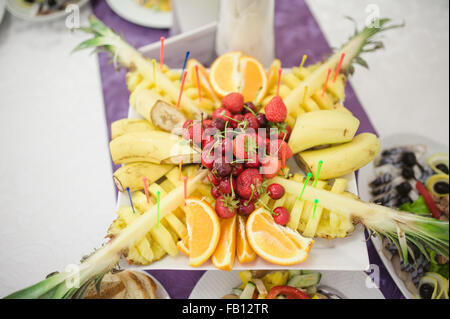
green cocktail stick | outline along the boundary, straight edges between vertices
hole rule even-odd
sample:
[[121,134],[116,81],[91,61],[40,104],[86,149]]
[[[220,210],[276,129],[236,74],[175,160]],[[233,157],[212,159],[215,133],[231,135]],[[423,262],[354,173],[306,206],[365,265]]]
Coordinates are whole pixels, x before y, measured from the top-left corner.
[[299,201],[301,200],[307,185],[310,180],[312,176],[312,173],[308,173],[307,176],[307,178],[305,182],[302,190],[300,195],[298,199]]
[[321,159],[318,164],[317,172],[316,173],[315,180],[313,186],[315,189],[317,186],[317,184],[319,180],[319,178],[321,171],[323,163],[323,162]]

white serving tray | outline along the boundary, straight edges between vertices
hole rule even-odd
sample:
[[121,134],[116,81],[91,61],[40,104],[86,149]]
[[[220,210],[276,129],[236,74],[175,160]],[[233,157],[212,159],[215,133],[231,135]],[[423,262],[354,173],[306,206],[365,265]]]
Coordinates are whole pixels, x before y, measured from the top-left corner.
[[[364,272],[358,271],[353,272],[329,271],[321,271],[322,277],[319,286],[326,286],[338,291],[343,299],[385,299],[383,295],[379,289],[375,287],[371,280]],[[203,275],[194,288],[188,299],[221,299],[223,296],[231,293],[232,289],[242,284],[237,271],[228,272],[208,271]]]
[[[353,234],[343,239],[328,240],[324,239],[317,239],[313,248],[307,261],[301,264],[284,268],[288,269],[323,270],[335,270],[362,271],[368,269],[369,265],[369,260],[364,232],[362,227],[358,226]],[[121,266],[128,269],[166,269],[189,270],[199,269],[200,270],[209,270],[216,269],[211,262],[207,262],[199,268],[193,268],[189,266],[188,257],[180,253],[177,257],[166,257],[159,261],[155,262],[148,266],[137,267],[128,265],[126,261],[122,261]],[[237,261],[233,269],[239,270],[248,269],[254,270],[269,269],[279,269],[279,266],[267,262],[258,257],[255,261],[241,265]],[[348,181],[348,185],[347,190],[358,195],[357,184],[354,173],[344,176]],[[130,206],[128,194],[119,192],[118,199],[117,208],[124,206]],[[291,159],[288,164],[292,172],[301,172],[295,160]],[[129,118],[143,118],[130,107],[129,110]]]
[[[414,134],[404,133],[402,134],[395,134],[381,139],[381,146],[382,150],[388,149],[393,147],[400,146],[422,144],[428,147],[426,157],[439,152],[449,152],[449,147],[436,142],[426,137]],[[405,284],[397,275],[391,261],[387,259],[382,251],[382,241],[377,237],[372,237],[372,241],[380,257],[392,278],[405,297],[409,299],[416,299],[416,296],[406,288]],[[370,201],[371,199],[369,183],[375,178],[375,173],[374,164],[372,163],[360,170],[358,183],[360,192],[361,199],[365,201]]]

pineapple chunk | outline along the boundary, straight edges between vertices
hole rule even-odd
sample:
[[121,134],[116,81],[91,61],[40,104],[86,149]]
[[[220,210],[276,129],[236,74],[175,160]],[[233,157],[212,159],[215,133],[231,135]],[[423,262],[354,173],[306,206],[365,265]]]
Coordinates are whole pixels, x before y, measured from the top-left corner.
[[327,92],[331,93],[331,94],[335,99],[339,101],[344,102],[346,97],[345,92],[346,82],[346,78],[347,77],[342,74],[340,74],[337,78],[335,82],[331,81],[329,81],[329,83],[327,87]]
[[313,94],[312,98],[318,105],[322,110],[330,110],[334,109],[334,106],[337,101],[334,100],[331,95],[327,93],[322,96],[322,92],[317,92]]

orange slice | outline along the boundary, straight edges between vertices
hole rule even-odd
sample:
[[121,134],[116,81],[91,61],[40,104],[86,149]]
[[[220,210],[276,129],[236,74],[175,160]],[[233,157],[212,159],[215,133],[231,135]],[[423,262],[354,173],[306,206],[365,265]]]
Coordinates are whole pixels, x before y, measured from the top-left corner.
[[238,216],[237,227],[237,231],[236,250],[237,258],[240,264],[248,263],[256,259],[256,254],[250,245],[247,238],[245,229],[246,221],[245,217],[241,216]]
[[270,213],[264,209],[260,208],[251,214],[247,222],[246,229],[249,242],[256,254],[267,261],[275,264],[284,266],[293,265],[303,262],[308,258],[309,252],[313,245],[314,241],[310,239],[306,239],[296,232],[275,223]]
[[195,59],[189,59],[187,66],[188,73],[188,77],[191,81],[192,85],[196,88],[198,88],[197,76],[195,68],[196,64],[199,69],[199,74],[201,91],[202,95],[205,95],[213,100],[215,104],[220,105],[220,100],[214,91],[210,84],[207,71],[201,63]]
[[230,271],[232,270],[236,253],[236,223],[237,219],[236,214],[234,217],[227,219],[221,219],[221,234],[220,238],[219,243],[212,257],[212,261],[215,266],[219,269],[226,271]]
[[257,103],[261,101],[267,92],[268,84],[267,74],[263,66],[259,61],[252,57],[246,56],[239,52],[231,52],[218,57],[211,67],[209,77],[211,85],[214,90],[219,97],[223,97],[228,94],[234,92],[243,93],[245,101],[251,101]]
[[212,256],[218,244],[220,236],[220,221],[214,210],[208,202],[197,198],[188,198],[186,201],[185,212],[186,210],[186,220],[188,233],[189,261],[190,266],[195,267],[199,267]]
[[189,247],[188,249],[189,241],[189,236],[187,236],[182,240],[181,240],[177,243],[177,247],[179,251],[188,256],[189,256]]

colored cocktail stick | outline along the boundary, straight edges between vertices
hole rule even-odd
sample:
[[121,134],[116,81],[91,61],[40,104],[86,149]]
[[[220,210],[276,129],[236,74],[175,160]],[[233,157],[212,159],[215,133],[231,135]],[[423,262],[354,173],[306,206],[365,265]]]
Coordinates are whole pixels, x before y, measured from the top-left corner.
[[308,185],[309,182],[312,177],[312,173],[308,173],[302,190],[298,199],[299,201],[301,200],[307,185]]
[[157,226],[155,227],[159,227],[160,217],[160,198],[161,192],[159,191],[157,191]]
[[323,162],[321,159],[318,164],[317,170],[314,183],[313,186],[315,189],[317,186],[317,184],[319,180],[319,178],[321,171],[323,163]]
[[198,94],[200,103],[202,100],[202,96],[200,80],[199,75],[199,66],[197,65],[195,65],[196,76],[197,80]]
[[305,55],[303,55],[302,61],[300,66],[300,70],[303,68],[307,58],[307,57],[306,53]]
[[302,102],[302,105],[305,105],[306,98],[308,90],[308,86],[305,86],[304,94]]
[[333,84],[336,81],[341,69],[343,61],[345,57],[345,53],[342,53],[339,64],[338,65],[335,72],[333,80]]
[[130,203],[134,214],[135,214],[135,210],[131,195],[131,192],[129,187],[126,188],[128,194]]
[[283,71],[281,67],[278,72],[277,90],[277,96],[279,96],[280,87],[281,81],[282,71]]
[[181,104],[182,95],[184,90],[185,80],[186,82],[187,71],[184,71],[182,80],[181,85],[179,96],[179,98],[177,104],[177,108],[180,108],[181,107],[180,103]]
[[164,60],[164,47],[165,37],[161,37],[160,40],[161,44],[160,51],[160,69],[163,70]]
[[329,79],[332,71],[331,67],[328,71],[327,77],[323,88],[322,97],[324,96],[328,85]]
[[153,81],[156,87],[156,59],[154,59],[152,60],[153,68]]
[[314,207],[313,211],[312,218],[315,218],[316,210],[317,212],[317,207],[319,203],[319,201],[317,198],[314,202]]
[[189,58],[190,52],[191,51],[187,51],[186,54],[182,70],[182,74],[180,76],[180,81],[182,81],[182,75],[183,75],[186,68],[187,62]]
[[147,200],[147,203],[150,203],[150,199],[148,187],[148,181],[146,177],[145,176],[141,179],[143,180],[144,189]]
[[[185,202],[187,198],[187,188],[188,176],[185,176],[184,179],[184,196]],[[185,203],[186,206],[186,202]]]

